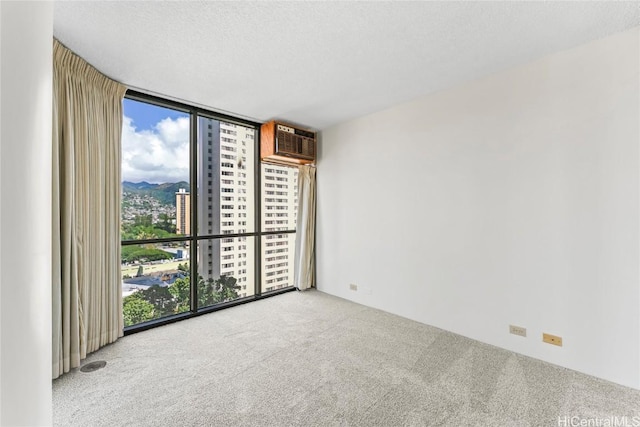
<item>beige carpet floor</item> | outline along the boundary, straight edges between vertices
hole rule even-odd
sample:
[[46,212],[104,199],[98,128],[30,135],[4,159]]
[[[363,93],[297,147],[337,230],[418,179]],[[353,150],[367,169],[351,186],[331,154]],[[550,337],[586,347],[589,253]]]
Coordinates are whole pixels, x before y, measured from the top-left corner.
[[406,319],[314,291],[289,293],[128,336],[90,355],[85,362],[104,360],[107,367],[88,374],[75,370],[52,382],[55,426],[365,426],[570,426],[582,420],[624,420],[631,425],[640,425],[640,392],[497,348]]

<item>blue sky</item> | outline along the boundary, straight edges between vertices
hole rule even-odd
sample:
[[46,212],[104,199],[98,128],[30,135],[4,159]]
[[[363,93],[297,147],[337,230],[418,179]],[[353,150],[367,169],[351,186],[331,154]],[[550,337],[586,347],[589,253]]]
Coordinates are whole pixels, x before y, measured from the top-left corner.
[[188,117],[188,114],[174,110],[140,102],[125,98],[123,101],[123,107],[124,115],[132,119],[135,126],[138,131],[151,130],[155,127],[157,123],[164,119],[169,118],[174,120],[180,117]]
[[188,181],[189,177],[189,114],[132,100],[124,99],[123,104],[122,161],[122,181],[138,182],[145,181],[152,183],[160,183]]

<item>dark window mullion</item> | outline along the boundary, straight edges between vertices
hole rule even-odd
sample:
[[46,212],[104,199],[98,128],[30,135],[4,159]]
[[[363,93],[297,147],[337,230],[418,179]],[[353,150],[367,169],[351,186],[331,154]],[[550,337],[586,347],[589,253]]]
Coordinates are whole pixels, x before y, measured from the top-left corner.
[[122,240],[120,244],[124,246],[131,245],[137,245],[159,243],[169,243],[189,241],[189,238],[179,237],[171,238],[155,238],[151,239],[129,240]]
[[[246,233],[221,234],[209,235],[198,235],[197,238],[198,240],[217,239],[231,238],[244,237],[253,237],[258,235],[260,233],[256,232],[248,232]],[[292,231],[295,232],[295,230]]]
[[190,119],[190,193],[191,225],[190,229],[191,237],[189,260],[190,270],[190,311],[193,313],[197,312],[198,298],[197,290],[198,276],[198,239],[197,241],[198,233],[198,155],[197,150],[198,146],[197,135],[197,114],[195,110],[191,110]]
[[262,215],[261,210],[262,200],[264,196],[262,192],[261,177],[260,146],[260,129],[258,126],[254,131],[254,192],[254,229],[257,233],[254,244],[254,295],[261,296],[262,268],[262,245],[261,241],[262,231]]

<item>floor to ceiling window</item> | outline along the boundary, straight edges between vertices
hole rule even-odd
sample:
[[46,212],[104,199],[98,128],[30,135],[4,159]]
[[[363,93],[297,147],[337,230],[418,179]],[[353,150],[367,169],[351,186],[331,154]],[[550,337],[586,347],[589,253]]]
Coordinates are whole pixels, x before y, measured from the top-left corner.
[[[256,128],[205,117],[197,116],[197,151],[198,155],[197,170],[198,196],[197,211],[198,215],[197,272],[200,281],[204,281],[205,285],[203,291],[207,294],[207,298],[198,298],[200,306],[208,306],[241,298],[249,297],[255,295],[255,176]],[[208,296],[210,292],[214,293],[213,297]]]
[[261,203],[262,219],[261,223],[262,231],[266,233],[262,238],[261,251],[262,272],[261,283],[262,292],[268,292],[288,287],[292,285],[294,278],[293,264],[295,253],[295,233],[297,216],[298,194],[298,172],[297,168],[268,164],[261,164],[262,180],[262,194]]
[[293,282],[293,255],[297,199],[297,169],[287,167],[259,164],[259,124],[129,91],[125,99],[122,142],[122,284],[125,331],[131,332],[290,289]]
[[123,307],[125,327],[160,318],[190,311],[189,272],[190,253],[188,196],[190,189],[190,114],[186,112],[125,98],[123,102],[122,165],[121,246]]

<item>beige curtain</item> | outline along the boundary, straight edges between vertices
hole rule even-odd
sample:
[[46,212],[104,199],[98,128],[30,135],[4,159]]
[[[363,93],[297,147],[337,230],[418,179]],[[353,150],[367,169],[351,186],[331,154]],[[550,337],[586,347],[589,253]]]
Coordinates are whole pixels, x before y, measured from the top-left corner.
[[304,290],[314,286],[315,273],[314,269],[315,265],[315,224],[316,202],[316,168],[307,165],[299,167],[298,182],[298,210],[295,246],[294,271],[294,286],[300,290]]
[[53,110],[53,174],[52,178],[53,206],[53,279],[52,286],[53,312],[53,379],[79,365],[86,355],[122,336],[123,330],[120,266],[120,144],[122,124],[122,101],[126,87],[107,78],[54,39]]

